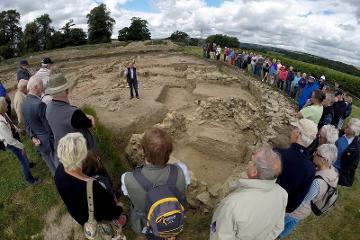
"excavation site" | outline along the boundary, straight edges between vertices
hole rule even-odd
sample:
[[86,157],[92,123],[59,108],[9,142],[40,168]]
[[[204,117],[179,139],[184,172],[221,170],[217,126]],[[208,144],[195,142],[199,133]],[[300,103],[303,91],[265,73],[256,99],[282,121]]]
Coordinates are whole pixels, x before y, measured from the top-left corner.
[[[90,106],[95,109],[100,121],[113,133],[116,140],[115,144],[124,155],[131,166],[135,167],[143,164],[143,153],[139,142],[146,128],[156,125],[163,127],[173,136],[174,150],[171,156],[172,163],[179,161],[186,164],[191,172],[191,183],[187,198],[191,207],[209,211],[225,196],[233,180],[237,178],[243,173],[250,158],[252,151],[265,142],[276,146],[285,146],[289,143],[288,125],[293,119],[294,110],[289,101],[277,91],[230,66],[221,62],[211,61],[183,53],[171,42],[161,45],[149,45],[134,42],[125,47],[121,46],[103,50],[103,55],[93,55],[100,50],[90,50],[80,55],[74,50],[67,50],[55,57],[57,71],[63,72],[73,85],[71,92],[71,104],[78,106]],[[140,99],[129,99],[129,89],[123,71],[130,60],[135,60],[138,75]],[[6,71],[3,81],[11,89],[15,81],[8,81],[14,77],[12,72]]]

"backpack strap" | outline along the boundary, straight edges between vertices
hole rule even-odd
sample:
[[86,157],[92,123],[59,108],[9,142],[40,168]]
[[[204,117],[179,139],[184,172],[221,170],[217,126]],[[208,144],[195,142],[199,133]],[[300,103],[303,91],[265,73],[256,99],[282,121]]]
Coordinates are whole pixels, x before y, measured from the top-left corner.
[[95,220],[94,217],[94,209],[93,192],[93,185],[94,179],[91,179],[87,181],[86,186],[87,195],[88,211],[89,219],[88,217],[88,222],[91,222]]
[[153,188],[153,183],[148,180],[141,172],[142,168],[136,168],[133,173],[133,175],[137,182],[141,185],[143,189],[147,192],[152,188]]
[[178,175],[178,168],[173,164],[169,164],[170,169],[169,176],[167,181],[167,185],[172,186],[176,186]]
[[327,190],[331,188],[336,189],[336,188],[331,186],[322,176],[318,175],[316,175],[314,179],[321,179],[327,184],[328,188]]

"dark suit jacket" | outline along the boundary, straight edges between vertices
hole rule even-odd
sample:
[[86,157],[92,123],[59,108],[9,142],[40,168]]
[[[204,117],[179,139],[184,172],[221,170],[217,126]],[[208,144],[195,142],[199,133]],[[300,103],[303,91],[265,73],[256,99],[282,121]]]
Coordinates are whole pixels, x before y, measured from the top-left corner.
[[54,151],[54,140],[52,132],[47,120],[45,116],[46,108],[46,104],[41,101],[39,97],[29,94],[28,94],[23,103],[22,107],[22,111],[24,118],[26,130],[30,138],[35,137],[41,141],[41,146],[37,147],[38,151],[46,153]]
[[347,148],[343,154],[341,158],[341,167],[339,170],[339,180],[338,184],[344,186],[351,187],[353,184],[355,177],[356,170],[359,163],[360,155],[360,137],[356,136],[352,142]]

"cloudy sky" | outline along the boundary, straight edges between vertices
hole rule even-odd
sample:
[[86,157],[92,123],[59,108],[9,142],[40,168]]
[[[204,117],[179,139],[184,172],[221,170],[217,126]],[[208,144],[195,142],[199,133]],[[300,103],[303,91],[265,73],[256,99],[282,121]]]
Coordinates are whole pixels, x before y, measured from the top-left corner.
[[87,30],[86,14],[94,7],[103,2],[107,5],[112,17],[116,20],[112,37],[116,38],[118,30],[130,24],[131,17],[136,16],[147,20],[153,38],[167,37],[176,30],[186,31],[191,37],[205,37],[211,34],[219,33],[237,36],[241,42],[254,43],[301,51],[360,66],[360,0],[235,0],[231,1],[211,0],[63,0],[59,1],[17,0],[1,0],[0,9],[16,9],[21,15],[21,23],[24,29],[25,24],[44,13],[48,13],[53,21],[53,25],[57,29],[64,25],[69,19],[73,19],[77,26]]

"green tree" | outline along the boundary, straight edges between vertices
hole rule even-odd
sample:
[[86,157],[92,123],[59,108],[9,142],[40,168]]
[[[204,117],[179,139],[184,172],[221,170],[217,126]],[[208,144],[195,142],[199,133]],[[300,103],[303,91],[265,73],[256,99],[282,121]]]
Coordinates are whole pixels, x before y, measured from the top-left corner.
[[20,14],[15,10],[9,10],[7,11],[2,11],[0,14],[0,56],[6,59],[11,58],[20,54],[20,46],[22,35],[22,30],[20,24]]
[[119,31],[118,40],[121,41],[126,41],[130,40],[137,41],[147,40],[151,39],[151,34],[147,26],[148,22],[147,21],[140,18],[134,17],[132,18],[131,19],[131,25],[122,29]]
[[88,33],[88,39],[90,43],[95,43],[110,42],[113,28],[114,23],[115,25],[115,21],[114,19],[110,17],[110,11],[108,10],[107,9],[105,4],[100,4],[100,5],[92,9],[88,15],[87,13]]
[[129,28],[127,27],[122,28],[124,29],[119,30],[118,35],[118,40],[121,41],[126,41],[128,40],[128,36]]
[[34,22],[29,22],[31,23],[26,24],[24,33],[23,38],[23,45],[25,52],[30,52],[39,51],[41,50],[40,43],[40,38],[39,29],[38,25]]
[[206,42],[209,43],[214,43],[218,44],[223,47],[232,47],[237,48],[241,45],[240,44],[239,40],[235,37],[233,37],[225,35],[219,34],[214,34],[216,35],[211,35],[207,37]]
[[177,41],[184,41],[189,39],[189,35],[185,32],[179,31],[175,31],[174,34],[173,32],[169,38],[170,40]]
[[41,50],[43,50],[50,49],[51,45],[50,47],[51,35],[55,32],[54,30],[50,25],[52,21],[47,13],[35,19],[35,23],[38,25],[39,31],[40,42]]
[[73,20],[71,18],[60,30],[64,31],[63,32],[63,38],[64,46],[74,46],[86,44],[87,40],[86,39],[86,34],[82,29],[78,28],[71,28],[76,25],[75,24]]

